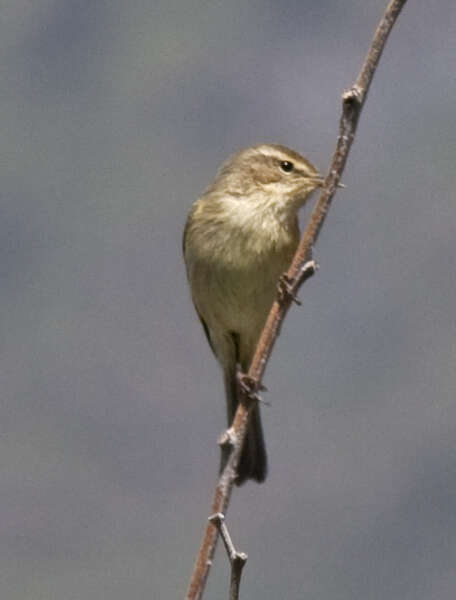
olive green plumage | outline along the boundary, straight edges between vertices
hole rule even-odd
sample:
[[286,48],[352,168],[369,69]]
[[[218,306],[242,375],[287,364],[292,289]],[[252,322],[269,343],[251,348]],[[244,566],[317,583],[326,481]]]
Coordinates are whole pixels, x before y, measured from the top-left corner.
[[[184,256],[193,301],[213,351],[223,368],[227,400],[228,425],[232,421],[237,405],[237,369],[247,372],[267,315],[277,294],[277,283],[280,276],[287,268],[299,243],[298,211],[312,191],[322,184],[322,179],[315,167],[299,154],[283,146],[262,144],[238,152],[222,165],[213,182],[192,207],[184,232]],[[261,482],[266,478],[267,464],[259,408],[255,407],[251,413],[248,431],[240,461],[236,483],[241,484],[248,478]]]

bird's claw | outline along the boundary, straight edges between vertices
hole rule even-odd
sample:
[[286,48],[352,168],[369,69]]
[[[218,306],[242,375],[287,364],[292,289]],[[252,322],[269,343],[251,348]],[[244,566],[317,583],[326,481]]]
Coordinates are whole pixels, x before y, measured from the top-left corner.
[[267,388],[260,382],[259,382],[247,374],[237,369],[236,374],[237,379],[240,390],[244,394],[249,398],[263,403],[264,402],[258,392],[261,391],[267,391]]
[[302,303],[297,297],[293,289],[293,280],[286,274],[288,273],[283,273],[280,277],[277,285],[279,302],[282,303],[288,297],[295,303],[300,306]]

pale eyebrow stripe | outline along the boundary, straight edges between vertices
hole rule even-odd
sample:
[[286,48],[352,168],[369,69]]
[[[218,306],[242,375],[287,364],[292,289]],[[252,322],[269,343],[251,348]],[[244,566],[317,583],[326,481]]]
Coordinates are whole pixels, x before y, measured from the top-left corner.
[[309,176],[314,175],[314,170],[305,163],[298,160],[292,156],[291,157],[283,153],[278,149],[265,146],[257,148],[257,149],[262,155],[268,158],[274,158],[281,161],[287,161],[292,162],[295,166],[297,171],[301,172]]

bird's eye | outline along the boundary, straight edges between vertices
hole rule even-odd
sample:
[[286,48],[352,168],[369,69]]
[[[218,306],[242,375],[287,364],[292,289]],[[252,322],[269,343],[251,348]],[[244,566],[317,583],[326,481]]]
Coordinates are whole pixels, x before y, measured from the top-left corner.
[[288,161],[281,161],[280,164],[280,169],[286,173],[290,173],[294,168],[294,164],[292,162]]

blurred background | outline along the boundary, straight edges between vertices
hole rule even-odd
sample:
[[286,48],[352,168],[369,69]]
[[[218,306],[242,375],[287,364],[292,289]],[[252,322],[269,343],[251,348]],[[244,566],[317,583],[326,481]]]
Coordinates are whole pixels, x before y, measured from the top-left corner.
[[[216,439],[226,423],[221,377],[191,304],[181,254],[181,236],[188,209],[224,159],[236,149],[258,142],[280,142],[301,151],[324,172],[335,147],[342,91],[354,81],[386,0],[231,0],[130,0],[3,0],[0,41],[1,119],[0,283],[1,287],[0,525],[1,597],[10,600],[168,599],[183,598],[207,516],[219,461]],[[291,310],[265,376],[270,406],[262,409],[270,467],[267,483],[236,488],[227,519],[236,546],[250,555],[242,585],[242,598],[452,600],[456,594],[456,207],[454,190],[456,185],[456,6],[453,0],[408,3],[391,36],[372,87],[343,179],[347,187],[337,194],[315,252],[321,270],[299,292],[304,306]],[[228,563],[220,546],[207,588],[207,598],[227,598]]]

